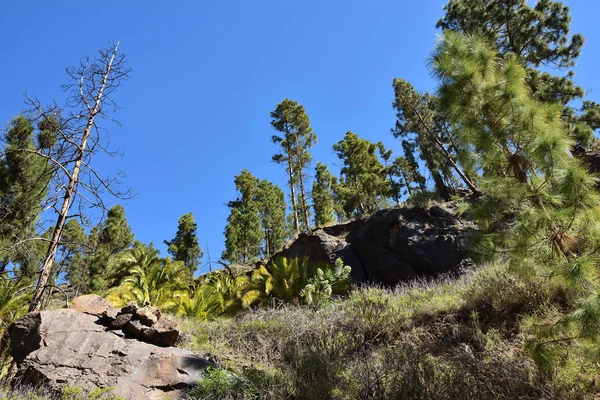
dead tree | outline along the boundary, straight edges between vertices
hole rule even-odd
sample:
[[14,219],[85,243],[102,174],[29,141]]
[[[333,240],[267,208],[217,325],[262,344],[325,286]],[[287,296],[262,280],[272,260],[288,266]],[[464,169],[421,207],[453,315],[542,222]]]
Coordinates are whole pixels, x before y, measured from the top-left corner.
[[[93,156],[99,152],[104,152],[112,156],[118,154],[107,150],[107,134],[98,124],[101,120],[117,122],[109,116],[110,111],[117,111],[111,96],[129,76],[130,70],[126,64],[125,55],[118,51],[118,42],[107,49],[101,50],[95,58],[82,60],[78,66],[66,69],[70,81],[62,87],[69,95],[65,107],[61,109],[57,106],[43,107],[37,99],[26,98],[32,108],[29,117],[38,123],[51,122],[55,124],[55,144],[47,151],[24,149],[48,160],[54,171],[50,192],[47,202],[47,210],[53,210],[56,216],[51,225],[51,233],[34,294],[29,307],[29,311],[39,311],[52,270],[66,222],[70,218],[79,218],[85,220],[85,210],[90,207],[105,210],[103,194],[108,193],[121,199],[132,197],[130,190],[122,191],[117,190],[122,174],[112,177],[102,177],[91,165]],[[69,213],[75,204],[78,212]]]

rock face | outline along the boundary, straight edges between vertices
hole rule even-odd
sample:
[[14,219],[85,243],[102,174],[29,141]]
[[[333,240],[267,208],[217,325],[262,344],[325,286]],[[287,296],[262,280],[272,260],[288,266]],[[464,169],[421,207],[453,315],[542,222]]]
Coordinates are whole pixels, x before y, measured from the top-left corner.
[[15,382],[35,385],[40,384],[57,387],[67,383],[92,389],[98,387],[113,387],[112,394],[128,399],[136,400],[176,398],[181,394],[180,390],[190,387],[202,378],[204,369],[211,364],[203,358],[186,350],[170,347],[161,347],[130,338],[122,331],[108,331],[100,318],[71,309],[61,309],[27,314],[8,328],[11,353],[18,365],[18,369]]
[[469,234],[475,229],[474,224],[459,217],[451,202],[444,207],[435,206],[428,209],[418,207],[410,208],[398,208],[379,211],[367,219],[320,229],[300,235],[298,239],[276,256],[297,257],[307,257],[314,262],[333,262],[340,256],[345,264],[351,266],[354,280],[360,282],[372,282],[392,285],[404,280],[420,276],[432,276],[440,273],[457,270],[461,266],[471,262],[467,257],[467,242]]

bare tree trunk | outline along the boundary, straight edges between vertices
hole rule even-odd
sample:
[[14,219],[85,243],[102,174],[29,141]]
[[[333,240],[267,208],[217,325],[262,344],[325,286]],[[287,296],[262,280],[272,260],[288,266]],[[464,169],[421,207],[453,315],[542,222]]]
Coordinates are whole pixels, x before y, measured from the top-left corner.
[[473,183],[462,171],[454,161],[452,155],[448,151],[432,129],[431,129],[423,119],[421,114],[412,102],[409,102],[413,111],[425,129],[428,133],[430,137],[438,148],[443,154],[447,161],[452,167],[471,191],[474,195],[481,195],[481,192]]
[[303,214],[304,217],[306,230],[308,230],[310,226],[309,219],[308,210],[305,192],[304,187],[304,175],[303,175],[301,170],[300,169],[299,176],[299,181],[301,193],[301,203]]
[[450,201],[451,199],[451,194],[448,188],[448,187],[443,180],[441,175],[438,170],[434,170],[433,172],[432,170],[432,176],[434,180],[438,193],[442,198],[445,201]]
[[118,42],[113,50],[112,56],[103,75],[101,86],[98,92],[93,106],[89,111],[89,116],[78,149],[78,154],[70,176],[63,200],[48,248],[45,259],[37,285],[35,292],[30,304],[29,311],[40,311],[47,282],[52,270],[57,251],[64,228],[69,209],[76,190],[88,139],[94,125],[94,119],[100,111],[102,97],[112,66],[118,47]]
[[265,245],[266,255],[268,259],[270,256],[270,248],[269,233],[269,229],[265,228]]
[[300,232],[299,223],[297,209],[296,201],[295,190],[293,175],[292,161],[288,160],[289,181],[291,196],[292,208],[296,233],[298,236]]

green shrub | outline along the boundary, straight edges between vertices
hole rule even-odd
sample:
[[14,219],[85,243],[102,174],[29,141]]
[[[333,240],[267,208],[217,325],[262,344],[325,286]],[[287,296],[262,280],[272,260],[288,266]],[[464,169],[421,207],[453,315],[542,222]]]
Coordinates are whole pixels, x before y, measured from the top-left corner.
[[345,294],[349,287],[351,266],[344,266],[342,258],[337,258],[334,268],[330,268],[324,269],[318,268],[314,276],[309,279],[308,284],[301,290],[300,295],[306,304],[311,306],[320,307],[324,306],[334,293],[339,294]]
[[233,400],[245,400],[271,398],[283,398],[284,396],[279,397],[281,393],[282,384],[280,375],[276,373],[271,373],[253,368],[245,368],[240,375],[231,372],[220,368],[208,368],[206,375],[189,393],[190,398],[200,400],[218,400],[222,399]]

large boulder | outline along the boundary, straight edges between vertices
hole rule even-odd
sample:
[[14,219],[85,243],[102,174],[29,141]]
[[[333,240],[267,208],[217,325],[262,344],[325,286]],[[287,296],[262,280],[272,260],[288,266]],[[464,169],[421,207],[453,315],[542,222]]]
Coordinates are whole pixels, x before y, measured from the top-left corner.
[[22,384],[41,385],[58,388],[66,383],[91,389],[112,387],[114,395],[133,400],[176,398],[181,395],[181,390],[193,386],[203,375],[205,368],[211,364],[202,357],[183,349],[171,347],[161,347],[130,338],[122,331],[107,330],[103,321],[95,316],[72,309],[61,309],[28,314],[18,320],[8,328],[11,353],[17,363],[17,373],[14,382]]
[[381,210],[369,218],[341,225],[318,229],[302,234],[287,248],[275,256],[298,257],[306,257],[313,262],[325,262],[332,263],[339,257],[343,259],[345,264],[352,267],[352,275],[355,281],[393,285],[401,281],[420,276],[432,276],[442,273],[456,270],[469,262],[467,255],[467,239],[476,227],[473,223],[459,216],[453,203],[448,203],[444,207],[436,206],[428,208],[416,207]]

